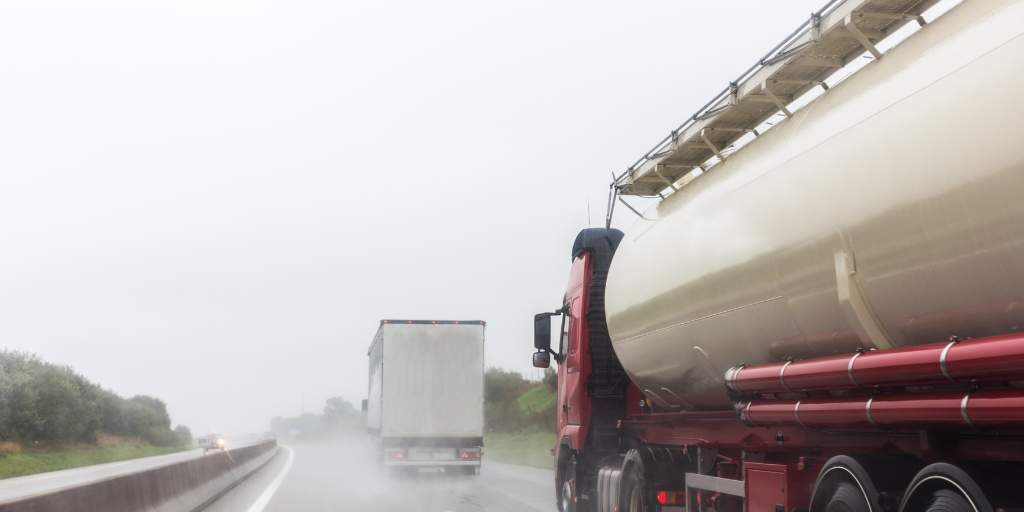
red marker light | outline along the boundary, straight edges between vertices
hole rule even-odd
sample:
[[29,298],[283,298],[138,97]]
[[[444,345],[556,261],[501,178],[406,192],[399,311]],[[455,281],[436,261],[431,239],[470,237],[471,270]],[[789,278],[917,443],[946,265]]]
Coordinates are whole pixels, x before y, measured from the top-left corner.
[[385,324],[389,322],[387,320],[383,320],[382,323],[386,323]]
[[410,324],[414,323],[412,321],[408,321],[409,325]]
[[683,497],[683,493],[670,491],[669,492],[663,491],[659,491],[656,495],[657,500],[659,504],[664,504],[673,505],[679,503],[678,500]]
[[432,324],[436,324],[436,321],[431,321]]
[[453,323],[457,324],[460,322],[456,321]]

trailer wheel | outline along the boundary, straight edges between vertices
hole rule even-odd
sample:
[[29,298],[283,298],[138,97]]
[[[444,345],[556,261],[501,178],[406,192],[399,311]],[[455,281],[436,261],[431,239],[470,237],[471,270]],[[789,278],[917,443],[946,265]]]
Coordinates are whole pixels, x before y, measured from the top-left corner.
[[840,482],[834,489],[825,508],[825,512],[870,512],[870,507],[864,497],[863,492],[853,484],[849,482]]
[[927,512],[973,512],[973,507],[961,493],[946,489],[942,489],[934,492],[931,499],[928,503],[926,509]]
[[[922,469],[910,484],[900,507],[900,512],[993,512],[994,508],[977,482],[997,485],[1002,484],[1000,477],[1008,475],[1003,467],[995,465],[975,467],[967,463],[963,468],[946,463],[934,463]],[[971,475],[982,478],[976,481]],[[1011,485],[1020,485],[1017,481]]]

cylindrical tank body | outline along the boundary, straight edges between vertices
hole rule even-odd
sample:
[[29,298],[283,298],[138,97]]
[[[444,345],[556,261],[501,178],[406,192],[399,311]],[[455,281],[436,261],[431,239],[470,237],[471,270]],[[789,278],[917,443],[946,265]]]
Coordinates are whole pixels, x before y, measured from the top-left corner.
[[606,292],[607,319],[617,356],[632,379],[650,398],[669,410],[709,410],[730,408],[722,374],[732,366],[851,353],[859,348],[880,349],[1016,332],[1024,328],[1024,97],[1017,88],[1024,80],[1024,1],[967,0],[645,213],[624,237],[611,264]]

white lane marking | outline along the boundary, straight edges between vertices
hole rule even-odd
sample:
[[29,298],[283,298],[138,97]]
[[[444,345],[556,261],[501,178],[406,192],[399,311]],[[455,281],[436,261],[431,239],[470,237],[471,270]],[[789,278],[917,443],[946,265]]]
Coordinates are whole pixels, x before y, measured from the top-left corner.
[[257,500],[248,510],[248,512],[262,512],[271,499],[291,468],[294,456],[294,452],[289,447],[283,447],[289,451],[288,459],[282,471],[260,496]]

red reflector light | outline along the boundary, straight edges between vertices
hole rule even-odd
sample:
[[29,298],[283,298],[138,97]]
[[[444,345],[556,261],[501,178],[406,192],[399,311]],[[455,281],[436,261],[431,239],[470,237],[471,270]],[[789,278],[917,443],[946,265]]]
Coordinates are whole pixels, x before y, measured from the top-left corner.
[[410,324],[414,323],[412,321],[408,321],[409,325]]
[[656,495],[657,500],[659,504],[677,504],[677,499],[682,499],[684,493],[674,492],[659,491]]

